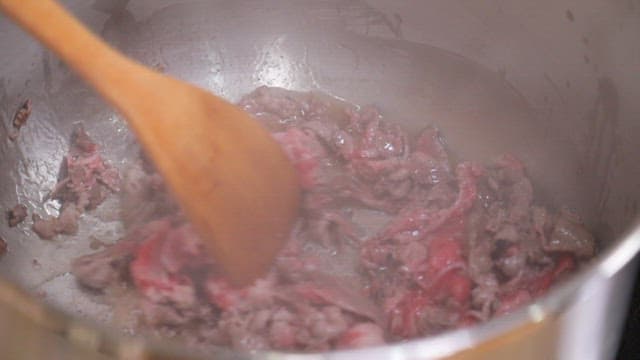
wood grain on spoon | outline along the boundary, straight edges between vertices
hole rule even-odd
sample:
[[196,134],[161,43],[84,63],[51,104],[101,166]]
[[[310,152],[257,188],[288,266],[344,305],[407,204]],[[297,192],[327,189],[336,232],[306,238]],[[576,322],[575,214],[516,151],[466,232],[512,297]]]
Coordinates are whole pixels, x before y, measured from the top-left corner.
[[294,170],[283,151],[264,128],[239,108],[199,88],[155,72],[123,56],[97,38],[53,0],[0,0],[0,8],[58,55],[125,116],[129,124],[167,182],[190,219],[202,236],[217,262],[237,285],[246,284],[265,272],[288,237],[290,227],[297,213],[299,200],[299,188]]

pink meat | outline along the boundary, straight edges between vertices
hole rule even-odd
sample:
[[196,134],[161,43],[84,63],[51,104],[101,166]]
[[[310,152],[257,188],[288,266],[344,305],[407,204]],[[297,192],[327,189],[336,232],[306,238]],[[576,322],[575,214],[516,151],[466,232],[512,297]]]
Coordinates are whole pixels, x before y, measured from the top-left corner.
[[416,290],[411,290],[407,288],[397,290],[395,295],[386,301],[385,306],[389,320],[390,329],[393,335],[400,338],[409,338],[425,332],[429,326],[425,325],[424,314],[430,307],[447,305],[448,310],[457,323],[469,306],[472,283],[465,272],[465,264],[459,239],[455,239],[460,234],[460,226],[454,226],[452,230],[443,231],[430,237],[428,244],[426,264],[422,267],[426,270],[413,274],[414,280],[422,289]]
[[296,128],[290,128],[284,132],[274,133],[273,136],[280,144],[296,168],[301,186],[304,190],[308,190],[314,187],[320,180],[320,176],[319,169],[321,160],[328,157],[322,145],[315,138]]
[[357,159],[375,159],[395,157],[408,154],[408,141],[405,133],[397,126],[384,122],[377,109],[373,107],[364,107],[362,110],[349,112],[350,118],[350,131],[358,135],[353,153],[351,154],[352,160]]
[[101,251],[76,258],[72,261],[71,270],[74,275],[80,284],[96,290],[101,290],[116,283],[125,276],[129,258],[132,257],[137,247],[137,242],[129,240],[123,240],[115,244],[109,246]]
[[98,151],[99,147],[88,135],[81,126],[77,126],[72,133],[70,148],[63,161],[60,175],[61,179],[50,192],[49,197],[59,199],[62,203],[60,215],[56,218],[41,219],[37,214],[33,216],[34,223],[32,227],[35,233],[42,239],[51,239],[59,234],[66,234],[71,235],[77,233],[79,216],[86,210],[93,210],[106,199],[108,192],[119,192],[120,177],[118,171],[104,160]]
[[444,209],[435,211],[431,209],[412,206],[404,209],[400,211],[399,215],[394,218],[376,238],[381,239],[388,238],[392,238],[408,231],[416,231],[421,235],[425,235],[436,230],[450,219],[458,218],[462,216],[470,209],[473,204],[477,194],[476,185],[476,179],[483,174],[482,168],[470,163],[462,163],[457,166],[456,172],[459,183],[459,191],[458,196],[455,202],[451,207]]
[[206,280],[204,288],[208,301],[223,310],[229,310],[240,309],[244,307],[271,303],[274,298],[279,292],[275,287],[276,284],[275,279],[272,275],[256,280],[252,285],[242,288],[237,288],[232,286],[223,278],[219,275],[211,274]]
[[[594,240],[580,222],[567,214],[553,215],[543,208],[533,206],[533,189],[522,163],[514,156],[504,155],[485,168],[466,161],[453,167],[443,140],[435,127],[427,127],[413,141],[398,127],[383,120],[376,108],[341,107],[308,94],[261,88],[241,100],[241,106],[270,129],[297,170],[303,193],[302,210],[286,244],[267,275],[244,288],[233,287],[223,278],[190,225],[185,224],[176,205],[164,193],[164,184],[151,165],[144,167],[123,186],[128,196],[134,227],[160,217],[129,234],[120,252],[118,246],[80,259],[73,264],[80,282],[98,290],[129,277],[142,297],[141,306],[145,324],[155,330],[168,331],[197,343],[221,345],[240,350],[324,351],[378,345],[386,342],[426,336],[487,320],[493,316],[508,313],[542,295],[595,251]],[[118,173],[100,157],[97,145],[81,130],[76,130],[65,163],[66,170],[52,194],[65,203],[61,218],[39,219],[33,227],[46,236],[71,229],[82,211],[96,207],[111,190],[118,190]],[[363,239],[360,224],[354,223],[363,208],[376,210],[392,217],[376,235]],[[343,269],[345,259],[357,263]]]
[[190,224],[184,224],[172,229],[166,233],[164,241],[162,245],[158,259],[164,269],[168,272],[174,274],[184,271],[192,270],[204,267],[213,264],[202,242]]
[[360,348],[385,344],[384,335],[382,328],[375,324],[371,323],[358,323],[350,328],[341,335],[337,342],[337,348],[341,349],[356,348]]
[[428,127],[422,131],[417,140],[414,150],[415,153],[422,153],[428,155],[439,162],[449,162],[449,156],[447,152],[443,141],[438,130],[434,127]]
[[225,279],[218,277],[209,277],[205,284],[205,289],[209,302],[217,306],[224,311],[239,307],[243,299],[246,295],[246,291],[243,289],[234,289]]
[[154,302],[159,303],[172,303],[179,307],[191,307],[195,302],[195,288],[193,282],[187,275],[180,273],[171,273],[164,265],[167,261],[162,261],[163,257],[164,247],[167,242],[177,238],[166,235],[171,233],[172,230],[168,229],[160,229],[146,238],[139,247],[134,259],[130,267],[131,276],[137,288],[145,297]]

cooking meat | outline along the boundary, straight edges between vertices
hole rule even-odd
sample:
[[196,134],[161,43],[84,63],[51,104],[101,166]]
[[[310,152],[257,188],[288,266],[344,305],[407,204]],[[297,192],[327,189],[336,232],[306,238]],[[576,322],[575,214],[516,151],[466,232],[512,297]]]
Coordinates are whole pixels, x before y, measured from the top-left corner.
[[[114,283],[135,267],[142,273],[146,268],[144,263],[150,247],[154,246],[158,238],[165,239],[165,235],[171,227],[171,220],[167,218],[150,222],[130,232],[126,237],[115,244],[106,246],[103,250],[77,258],[72,263],[72,272],[82,284],[94,289],[103,289]],[[146,279],[145,275],[141,275],[137,281],[143,283]],[[132,271],[131,275],[136,277],[137,273]],[[138,264],[131,264],[135,258]]]
[[544,245],[545,250],[551,252],[567,252],[572,253],[581,258],[589,258],[593,256],[595,251],[595,242],[593,237],[575,217],[571,216],[565,212],[561,212],[557,217],[551,234]]
[[72,203],[69,203],[64,205],[58,217],[53,217],[41,218],[38,214],[33,214],[32,217],[33,222],[32,229],[42,240],[52,240],[56,235],[61,234],[72,235],[77,233],[78,227],[78,221],[81,214],[76,205]]
[[25,125],[31,113],[31,101],[27,98],[18,109],[15,114],[13,118],[12,124],[14,128],[19,129]]
[[146,298],[155,303],[171,303],[177,308],[190,308],[195,302],[196,289],[192,279],[182,272],[182,268],[193,265],[192,261],[197,261],[197,256],[203,257],[200,244],[194,246],[190,243],[195,236],[192,231],[182,228],[171,228],[166,219],[166,227],[159,227],[156,232],[151,234],[143,240],[136,253],[130,267],[130,272],[135,285]]
[[11,209],[7,213],[7,219],[9,227],[14,227],[21,223],[27,216],[27,207],[22,204],[17,204]]
[[6,241],[0,235],[0,257],[6,254],[8,247]]
[[383,329],[374,323],[364,323],[359,323],[355,325],[343,332],[337,342],[336,347],[340,349],[349,348],[358,348],[385,344]]
[[[545,294],[551,286],[573,272],[596,253],[595,240],[576,216],[565,211],[556,212],[538,205],[524,165],[513,155],[503,155],[488,164],[467,161],[453,162],[439,129],[429,125],[414,137],[384,119],[375,107],[356,107],[324,96],[262,87],[242,99],[239,104],[269,129],[297,169],[303,192],[302,213],[269,273],[248,287],[236,288],[229,284],[204,249],[202,243],[166,190],[161,179],[143,155],[124,172],[122,187],[122,220],[130,232],[121,242],[75,260],[71,269],[81,284],[100,291],[124,281],[134,287],[142,317],[138,330],[179,337],[196,346],[222,345],[241,350],[319,351],[370,346],[435,334],[481,322],[511,312]],[[80,213],[98,205],[107,192],[118,189],[117,173],[100,158],[95,145],[82,130],[74,133],[62,180],[51,195],[64,203],[60,217],[36,222],[33,227],[44,237],[72,229]]]
[[119,191],[120,180],[118,171],[104,160],[98,151],[98,146],[85,131],[82,125],[77,125],[71,136],[70,148],[62,163],[58,182],[50,193],[49,198],[59,200],[62,204],[59,216],[43,218],[36,214],[33,215],[33,230],[41,239],[51,239],[59,234],[74,235],[78,229],[78,220],[84,211],[93,210],[105,200],[108,193]]
[[135,241],[129,240],[122,240],[116,244],[107,246],[106,248],[98,252],[79,257],[73,260],[71,266],[71,270],[80,284],[96,290],[102,290],[115,283],[124,277],[126,273],[127,267],[133,256],[134,251],[137,245]]
[[17,139],[20,130],[26,123],[31,113],[31,101],[32,100],[28,99],[23,102],[14,115],[12,122],[13,128],[9,135],[9,139],[13,141]]

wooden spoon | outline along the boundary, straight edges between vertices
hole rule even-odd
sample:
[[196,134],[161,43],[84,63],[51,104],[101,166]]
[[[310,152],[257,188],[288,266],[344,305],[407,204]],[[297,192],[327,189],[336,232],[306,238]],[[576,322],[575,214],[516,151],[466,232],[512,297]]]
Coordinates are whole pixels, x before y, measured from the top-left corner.
[[196,87],[153,71],[125,57],[99,39],[53,0],[0,0],[0,9],[52,50],[123,114],[205,242],[217,262],[236,285],[247,284],[265,272],[286,240],[299,205],[299,189],[295,171],[281,148],[264,128],[242,110],[224,100]]

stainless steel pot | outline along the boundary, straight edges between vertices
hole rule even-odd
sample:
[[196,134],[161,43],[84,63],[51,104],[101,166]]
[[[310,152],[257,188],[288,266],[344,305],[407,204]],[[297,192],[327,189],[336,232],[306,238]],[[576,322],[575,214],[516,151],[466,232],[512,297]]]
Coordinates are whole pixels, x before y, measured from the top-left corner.
[[[508,150],[527,161],[539,195],[552,204],[566,204],[578,210],[597,233],[604,251],[588,268],[544,298],[518,312],[477,327],[447,333],[436,337],[370,349],[311,355],[263,353],[250,355],[261,358],[410,359],[439,358],[526,358],[601,359],[614,357],[640,248],[640,227],[635,225],[640,197],[640,162],[636,140],[640,134],[640,41],[640,3],[636,0],[530,1],[402,0],[269,0],[203,0],[70,0],[63,3],[94,30],[129,55],[231,99],[263,84],[299,90],[318,89],[357,103],[374,103],[401,125],[414,129],[433,122],[442,129],[450,144],[463,157],[482,160]],[[0,347],[4,358],[170,358],[190,356],[188,349],[124,335],[97,324],[110,316],[109,309],[92,296],[80,292],[68,271],[70,257],[89,252],[90,236],[114,242],[123,230],[110,214],[111,202],[84,216],[80,235],[47,243],[36,238],[26,224],[10,230],[4,221],[0,225],[0,235],[8,241],[9,253],[0,260]],[[18,202],[27,203],[31,211],[56,213],[55,207],[43,199],[53,184],[72,124],[82,120],[92,134],[96,134],[113,162],[120,165],[134,142],[122,120],[69,72],[68,68],[5,19],[0,17],[0,157],[3,169],[0,185],[0,203],[4,209]],[[7,139],[12,114],[26,97],[33,101],[33,115],[15,143]],[[215,358],[237,357],[241,355],[222,351]]]

